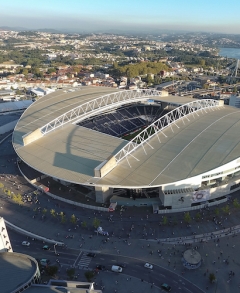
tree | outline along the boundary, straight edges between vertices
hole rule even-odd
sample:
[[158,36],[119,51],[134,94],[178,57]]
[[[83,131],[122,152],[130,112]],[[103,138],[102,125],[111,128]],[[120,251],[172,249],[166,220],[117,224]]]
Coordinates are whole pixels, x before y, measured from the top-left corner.
[[71,269],[67,269],[67,274],[70,279],[74,279],[73,278],[75,274],[75,269],[73,268],[69,268]]
[[59,214],[60,218],[60,222],[62,223],[66,223],[66,217],[64,212],[60,212]]
[[56,215],[56,211],[53,209],[51,209],[50,211],[51,217],[52,215],[55,219]]
[[196,221],[199,221],[201,217],[201,214],[198,212],[195,216]]
[[48,210],[45,208],[42,210],[43,215],[45,216]]
[[163,221],[162,221],[164,225],[167,225],[168,221],[168,219],[165,215],[163,218]]
[[205,60],[204,59],[200,59],[199,62],[199,63],[203,68],[205,65]]
[[186,212],[184,215],[184,220],[186,223],[190,223],[191,221],[191,217],[189,213],[190,212]]
[[216,215],[218,216],[220,212],[219,208],[215,208],[215,210],[214,210]]
[[93,220],[93,226],[96,230],[100,225],[100,220],[95,217]]
[[216,277],[214,273],[210,273],[209,276],[209,280],[212,284],[216,279]]
[[226,206],[222,208],[222,210],[225,214],[229,214],[230,210],[230,209],[229,205],[226,205]]
[[85,221],[84,220],[81,224],[82,228],[86,228],[87,226],[87,222]]
[[152,80],[151,74],[147,74],[147,78],[146,81],[147,79],[147,84],[150,85],[153,83],[153,78]]
[[46,269],[47,273],[51,276],[52,276],[56,275],[58,271],[58,267],[56,266],[47,266]]
[[70,220],[72,224],[76,224],[76,216],[73,214],[72,213]]
[[12,199],[13,201],[18,204],[21,205],[23,204],[22,196],[19,194],[17,194],[17,195],[13,193],[12,195],[11,193]]
[[49,74],[50,74],[57,71],[56,70],[55,68],[49,68],[47,72]]
[[84,274],[88,282],[91,282],[93,277],[94,277],[94,272],[92,271],[86,271],[85,274]]
[[240,204],[237,198],[236,197],[233,201],[233,204],[235,208],[239,208],[240,206]]

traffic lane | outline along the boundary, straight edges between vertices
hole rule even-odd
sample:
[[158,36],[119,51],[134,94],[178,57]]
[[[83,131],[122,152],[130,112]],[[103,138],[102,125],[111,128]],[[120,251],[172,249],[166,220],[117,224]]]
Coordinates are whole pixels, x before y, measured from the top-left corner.
[[148,269],[144,267],[145,262],[140,260],[121,256],[117,255],[99,254],[93,259],[92,263],[96,268],[96,265],[105,265],[106,269],[110,271],[112,265],[119,265],[124,264],[126,268],[123,268],[123,273],[129,276],[135,277],[141,279],[150,283],[154,283],[156,286],[160,287],[162,283],[168,283],[172,288],[172,292],[183,292],[190,293],[188,292],[198,293],[202,293],[203,291],[190,282],[184,279],[180,276],[171,271],[153,264],[153,269]]
[[78,257],[78,254],[74,253],[62,252],[59,256],[55,254],[55,252],[54,251],[50,251],[42,250],[42,249],[38,247],[34,248],[29,246],[30,247],[20,245],[16,248],[18,249],[13,251],[21,253],[31,256],[36,259],[49,259],[51,265],[60,265],[65,264],[63,265],[68,265],[72,266],[75,262]]

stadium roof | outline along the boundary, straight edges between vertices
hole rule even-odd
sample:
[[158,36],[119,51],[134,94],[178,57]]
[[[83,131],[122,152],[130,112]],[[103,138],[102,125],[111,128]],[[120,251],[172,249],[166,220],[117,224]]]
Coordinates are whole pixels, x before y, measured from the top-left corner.
[[15,292],[15,290],[25,283],[26,283],[32,278],[35,273],[37,269],[37,265],[31,258],[26,255],[12,252],[0,252],[0,266],[1,270],[0,279],[0,283],[1,293]]
[[[74,183],[104,186],[121,187],[145,187],[156,186],[181,180],[212,170],[239,157],[240,149],[240,138],[239,133],[240,119],[239,110],[228,106],[202,111],[197,115],[190,114],[187,119],[181,119],[174,124],[165,128],[160,135],[153,136],[143,148],[139,147],[134,153],[134,157],[130,155],[125,158],[106,175],[101,178],[94,177],[94,169],[125,146],[128,142],[122,139],[69,123],[57,128],[38,139],[24,146],[22,137],[27,134],[43,126],[55,118],[78,105],[109,93],[116,92],[116,89],[97,87],[85,87],[74,91],[58,91],[44,97],[34,103],[26,110],[16,126],[13,136],[13,144],[17,153],[28,165],[41,172],[50,176]],[[186,97],[171,96],[167,97],[155,96],[153,99],[176,105],[180,105],[194,100]]]

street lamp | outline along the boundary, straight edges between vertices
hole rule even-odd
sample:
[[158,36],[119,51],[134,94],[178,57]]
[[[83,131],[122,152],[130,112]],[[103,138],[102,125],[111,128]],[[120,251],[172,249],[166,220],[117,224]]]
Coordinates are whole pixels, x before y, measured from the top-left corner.
[[56,250],[56,246],[57,244],[58,243],[54,244],[54,249],[55,255],[59,255]]

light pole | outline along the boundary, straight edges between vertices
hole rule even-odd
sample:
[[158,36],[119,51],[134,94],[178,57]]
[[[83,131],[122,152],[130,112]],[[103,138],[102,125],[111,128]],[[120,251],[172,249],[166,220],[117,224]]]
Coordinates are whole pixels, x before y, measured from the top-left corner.
[[55,255],[57,255],[56,247],[57,243],[53,245],[55,246],[54,247]]

